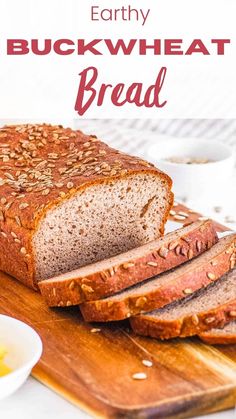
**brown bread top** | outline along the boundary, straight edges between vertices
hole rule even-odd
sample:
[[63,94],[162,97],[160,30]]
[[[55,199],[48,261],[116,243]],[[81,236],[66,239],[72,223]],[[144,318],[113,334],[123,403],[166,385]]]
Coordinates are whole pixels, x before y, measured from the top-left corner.
[[47,124],[35,125],[28,124],[24,125],[6,126],[0,129],[0,242],[2,250],[0,257],[0,269],[18,278],[27,285],[38,289],[35,272],[34,250],[32,244],[32,238],[42,218],[46,215],[47,211],[68,199],[89,186],[128,177],[133,174],[152,174],[162,181],[169,191],[169,206],[163,218],[160,233],[164,232],[164,225],[173,201],[173,195],[170,191],[172,182],[169,177],[144,160],[126,155],[111,148],[92,135],[86,135],[81,132],[59,126],[45,125]]
[[235,262],[234,257],[236,235],[231,235],[223,238],[209,250],[193,260],[178,268],[137,285],[115,295],[101,300],[87,302],[81,305],[82,314],[86,321],[104,321],[119,320],[162,307],[193,293],[200,288],[205,287],[210,283],[215,281],[230,269]]
[[176,337],[183,337],[195,335],[216,327],[222,327],[227,323],[236,318],[236,269],[233,269],[217,281],[206,288],[199,291],[189,298],[186,298],[181,301],[170,304],[163,308],[146,314],[133,317],[130,321],[132,328],[137,334],[154,337],[162,339],[168,339]]
[[102,182],[107,179],[125,177],[132,173],[150,172],[162,177],[171,188],[172,181],[168,176],[157,169],[151,164],[141,159],[124,154],[111,148],[99,140],[93,135],[86,135],[81,132],[59,126],[43,125],[32,125],[6,126],[0,129],[0,194],[1,198],[0,207],[0,222],[9,216],[18,226],[30,229],[35,228],[37,220],[49,208],[72,196],[79,188],[83,188],[88,185]]
[[236,321],[232,321],[224,326],[223,328],[214,328],[199,335],[200,338],[206,343],[214,345],[215,344],[224,344],[222,345],[231,344],[236,344]]
[[[159,239],[109,259],[96,263],[39,283],[39,287],[42,294],[49,306],[66,306],[79,304],[84,301],[95,300],[113,294],[134,284],[170,269],[178,265],[203,252],[208,248],[217,242],[218,238],[212,221],[208,220],[204,221],[198,221],[186,227],[177,230]],[[104,316],[109,314],[104,306]]]

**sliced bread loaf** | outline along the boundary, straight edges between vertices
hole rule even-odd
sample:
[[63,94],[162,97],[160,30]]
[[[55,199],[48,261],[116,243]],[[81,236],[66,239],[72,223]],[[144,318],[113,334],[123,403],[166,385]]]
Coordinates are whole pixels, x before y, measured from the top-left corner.
[[0,269],[10,274],[30,286],[36,288],[39,281],[115,255],[161,237],[173,200],[171,189],[172,182],[169,177],[144,160],[120,153],[103,143],[94,136],[85,135],[81,132],[59,126],[26,124],[0,128],[0,197]]
[[[198,336],[205,342],[211,344],[236,344],[236,321],[231,321],[231,322],[227,324],[222,328],[215,328],[208,331],[204,332]],[[235,315],[236,317],[236,313],[235,311]]]
[[131,327],[137,334],[154,337],[162,339],[168,339],[176,337],[183,337],[195,335],[215,327],[220,327],[236,318],[236,269],[234,269],[214,283],[209,285],[208,287],[197,292],[193,296],[185,298],[181,301],[175,302],[161,309],[142,315],[130,319]]
[[198,221],[188,226],[179,229],[161,238],[109,259],[95,263],[79,269],[39,283],[40,290],[46,301],[49,306],[64,306],[75,305],[87,300],[95,300],[117,292],[141,281],[168,270],[178,265],[203,252],[217,242],[218,238],[212,221],[209,220],[205,221]]
[[209,250],[200,256],[173,271],[166,273],[125,290],[114,295],[100,300],[87,302],[81,305],[81,311],[86,321],[108,321],[119,320],[162,307],[176,300],[181,299],[186,296],[216,280],[233,267],[235,262],[234,255],[235,249],[236,235],[234,234],[223,238]]

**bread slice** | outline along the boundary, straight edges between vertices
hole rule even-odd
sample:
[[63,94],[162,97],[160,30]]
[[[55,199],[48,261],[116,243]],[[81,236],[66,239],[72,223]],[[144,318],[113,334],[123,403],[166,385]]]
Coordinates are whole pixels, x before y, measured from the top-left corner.
[[173,202],[173,195],[171,191],[172,181],[168,176],[144,160],[121,153],[111,148],[92,135],[86,135],[81,132],[60,126],[24,124],[0,128],[0,237],[0,269],[19,279],[27,285],[37,289],[39,281],[115,255],[159,238],[164,232],[164,226]]
[[236,234],[234,234],[223,238],[209,250],[197,258],[174,270],[132,287],[113,296],[96,301],[87,302],[81,305],[81,309],[83,316],[86,321],[106,321],[119,320],[162,307],[176,300],[181,299],[186,296],[216,280],[229,270],[235,264],[234,254],[235,250]]
[[227,324],[222,328],[215,328],[208,331],[204,332],[198,336],[206,343],[211,344],[236,344],[236,321],[231,321],[231,322]]
[[49,306],[66,306],[79,304],[86,300],[95,300],[117,292],[141,281],[168,270],[178,265],[203,252],[208,248],[217,242],[218,238],[212,221],[208,220],[204,221],[198,221],[188,226],[179,229],[161,238],[109,259],[95,263],[90,265],[45,281],[39,283],[40,290],[46,301]]
[[130,321],[132,328],[137,334],[154,337],[162,339],[168,339],[176,337],[183,337],[195,335],[215,327],[221,327],[236,318],[236,269],[229,272],[220,279],[206,288],[196,292],[193,296],[185,298],[181,301],[175,302],[163,308],[144,315],[140,315],[131,319]]

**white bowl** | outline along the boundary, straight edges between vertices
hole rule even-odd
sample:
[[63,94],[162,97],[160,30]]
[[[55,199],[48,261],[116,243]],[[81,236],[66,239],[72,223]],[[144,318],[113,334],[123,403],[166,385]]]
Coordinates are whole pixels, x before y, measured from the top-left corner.
[[[169,174],[173,181],[173,191],[177,197],[192,199],[197,196],[201,196],[202,198],[206,198],[216,192],[218,194],[226,188],[228,182],[229,182],[234,170],[235,157],[232,149],[227,145],[217,141],[191,138],[167,138],[166,140],[162,140],[150,146],[147,151],[148,159],[154,163],[159,169]],[[207,159],[212,162],[202,164],[195,164],[175,163],[165,160],[172,157],[189,157],[201,159]]]
[[26,380],[30,374],[33,367],[38,361],[40,359],[42,352],[42,342],[38,334],[30,327],[26,324],[9,316],[0,315],[0,345],[6,347],[7,353],[6,357],[4,359],[4,363],[13,371],[8,374],[0,378],[0,400],[14,393]]

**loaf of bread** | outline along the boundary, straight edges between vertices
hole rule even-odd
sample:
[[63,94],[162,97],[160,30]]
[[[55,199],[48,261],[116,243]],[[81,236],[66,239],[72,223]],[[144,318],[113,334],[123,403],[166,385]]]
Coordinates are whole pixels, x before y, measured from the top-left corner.
[[0,129],[0,269],[17,278],[29,286],[38,289],[38,281],[120,253],[154,240],[161,236],[173,201],[173,195],[171,191],[171,179],[152,165],[140,159],[123,154],[110,148],[92,135],[85,135],[81,132],[62,127],[42,124],[32,125],[6,126]]
[[[217,242],[218,238],[213,222],[209,220],[197,221],[187,226],[183,227],[160,238],[126,252],[105,260],[100,261],[56,277],[39,282],[39,287],[42,294],[49,306],[67,306],[80,304],[85,301],[96,300],[113,294],[123,289],[171,269],[179,265],[200,254]],[[107,306],[104,306],[103,315],[109,317]]]
[[83,316],[86,321],[96,321],[98,322],[120,320],[164,306],[174,301],[179,300],[194,293],[195,291],[205,287],[210,283],[216,281],[231,268],[234,255],[236,239],[236,235],[232,235],[224,237],[216,244],[212,247],[215,241],[214,236],[208,235],[210,249],[193,260],[188,262],[174,270],[155,277],[127,289],[112,296],[95,301],[89,301],[82,304],[80,308]]
[[[222,328],[214,328],[199,335],[200,338],[206,343],[214,345],[215,344],[220,344],[224,345],[229,344],[236,344],[236,320],[227,324]],[[236,317],[236,313],[235,311],[235,315]]]
[[205,289],[200,290],[193,295],[182,300],[168,305],[161,309],[142,315],[134,317],[130,320],[132,328],[137,334],[154,337],[162,339],[168,339],[176,337],[183,337],[195,335],[216,327],[222,327],[231,321],[236,319],[236,269],[233,269],[217,281],[211,284]]

